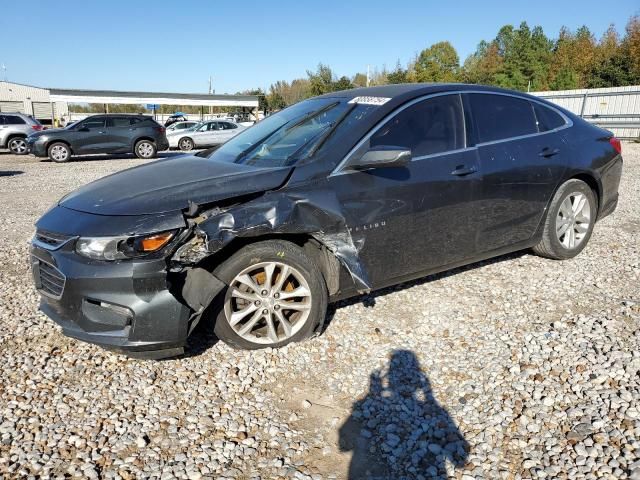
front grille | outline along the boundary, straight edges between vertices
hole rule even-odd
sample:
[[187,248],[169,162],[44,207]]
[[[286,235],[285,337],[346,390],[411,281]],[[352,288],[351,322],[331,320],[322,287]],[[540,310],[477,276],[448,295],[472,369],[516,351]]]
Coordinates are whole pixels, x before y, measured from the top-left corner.
[[36,231],[35,238],[41,245],[50,249],[56,249],[72,237],[71,235],[68,235],[50,232],[45,230],[40,230],[40,229]]
[[35,257],[32,257],[32,266],[34,278],[37,289],[46,295],[56,298],[60,298],[62,295],[66,281],[65,275],[52,265]]

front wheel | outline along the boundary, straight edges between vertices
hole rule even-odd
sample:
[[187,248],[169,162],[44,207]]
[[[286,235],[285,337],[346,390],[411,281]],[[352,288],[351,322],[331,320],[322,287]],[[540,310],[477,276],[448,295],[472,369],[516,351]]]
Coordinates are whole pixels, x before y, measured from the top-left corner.
[[62,163],[68,161],[71,156],[71,152],[69,146],[64,143],[56,142],[49,146],[48,151],[48,157],[53,161],[57,163]]
[[571,179],[560,186],[550,205],[545,221],[542,239],[533,249],[537,255],[557,260],[573,258],[583,250],[589,240],[593,230],[597,214],[597,200],[591,188],[583,181],[576,179]]
[[308,258],[300,247],[286,241],[272,240],[249,245],[240,250],[215,270],[213,274],[228,285],[224,293],[220,295],[213,310],[217,316],[214,330],[219,339],[233,347],[242,349],[277,348],[309,337],[325,318],[328,300],[326,284],[317,266]]
[[150,159],[155,157],[157,152],[157,148],[154,142],[147,140],[141,140],[136,143],[134,148],[134,152],[137,157],[141,159]]
[[8,149],[14,154],[19,155],[23,155],[27,153],[27,144],[25,138],[17,137],[10,140],[8,144]]

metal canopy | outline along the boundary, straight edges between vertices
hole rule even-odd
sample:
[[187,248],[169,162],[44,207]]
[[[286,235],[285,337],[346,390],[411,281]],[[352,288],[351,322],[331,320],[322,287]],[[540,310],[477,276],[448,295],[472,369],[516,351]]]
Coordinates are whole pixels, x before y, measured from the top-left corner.
[[99,90],[83,90],[50,88],[50,102],[87,103],[118,104],[154,104],[177,105],[212,106],[232,106],[258,108],[258,96],[248,95],[221,95],[174,93],[146,92]]

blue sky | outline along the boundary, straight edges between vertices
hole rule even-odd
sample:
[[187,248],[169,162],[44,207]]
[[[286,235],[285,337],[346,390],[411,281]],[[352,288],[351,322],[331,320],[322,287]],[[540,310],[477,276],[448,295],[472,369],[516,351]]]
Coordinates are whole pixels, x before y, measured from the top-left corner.
[[27,2],[7,1],[2,7],[0,30],[3,34],[0,62],[6,64],[8,80],[41,86],[57,87],[185,92],[207,92],[209,75],[213,75],[215,93],[231,93],[256,86],[264,88],[276,80],[300,77],[321,62],[329,64],[338,75],[350,75],[366,70],[366,65],[393,68],[398,59],[404,64],[422,49],[437,41],[449,40],[459,52],[461,60],[474,51],[480,39],[492,39],[502,25],[526,20],[531,25],[541,25],[549,36],[555,36],[563,24],[573,29],[585,24],[599,37],[612,22],[622,34],[629,16],[640,13],[638,0],[619,0],[609,3],[588,0],[554,1],[434,1],[325,0],[317,2],[303,1],[205,1],[66,0],[62,1],[31,0]]

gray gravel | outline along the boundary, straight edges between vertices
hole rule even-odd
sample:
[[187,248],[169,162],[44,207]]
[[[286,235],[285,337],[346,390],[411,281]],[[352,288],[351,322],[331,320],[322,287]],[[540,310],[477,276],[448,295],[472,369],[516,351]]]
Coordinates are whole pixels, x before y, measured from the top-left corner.
[[36,219],[60,196],[92,179],[144,162],[136,159],[78,161],[60,165],[0,153],[0,294],[0,477],[173,478],[394,478],[593,478],[640,479],[640,145],[624,144],[625,168],[618,211],[598,224],[587,249],[574,261],[556,262],[521,253],[466,267],[339,305],[322,337],[276,351],[237,352],[202,332],[184,358],[158,362],[134,360],[62,337],[56,326],[37,310],[38,297],[31,284],[27,262],[27,245]]

